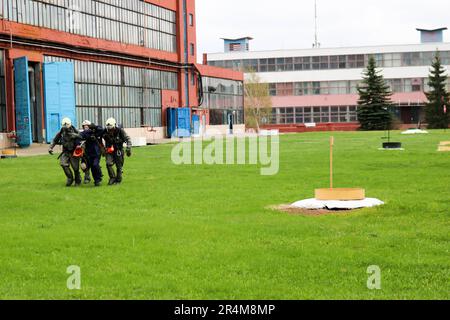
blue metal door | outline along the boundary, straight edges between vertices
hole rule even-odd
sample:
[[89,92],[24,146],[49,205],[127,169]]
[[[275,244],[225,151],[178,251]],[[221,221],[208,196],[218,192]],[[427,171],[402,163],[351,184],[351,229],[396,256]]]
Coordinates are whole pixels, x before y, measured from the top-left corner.
[[57,65],[58,65],[59,85],[60,114],[62,118],[66,117],[71,119],[74,127],[77,127],[76,110],[75,88],[75,84],[74,65],[72,62],[58,62]]
[[200,119],[199,115],[194,115],[192,116],[193,130],[193,134],[195,135],[199,135],[200,133]]
[[28,71],[28,61],[27,57],[23,57],[14,59],[14,69],[15,91],[15,114],[16,120],[17,144],[21,147],[29,147],[32,143],[31,119],[30,104],[30,93]]
[[167,108],[167,135],[170,139],[172,136],[181,138],[184,137],[191,137],[190,108]]
[[60,121],[64,118],[70,118],[74,126],[77,127],[76,118],[75,95],[74,70],[74,66],[72,62],[52,62],[48,63],[44,63],[43,69],[44,87],[44,104],[46,124],[46,141],[50,143],[53,138],[60,129]]
[[172,138],[176,132],[176,123],[177,119],[176,117],[177,113],[175,108],[168,108],[166,112],[167,112],[167,134],[168,138]]
[[179,108],[177,109],[178,113],[178,118],[177,116],[178,123],[177,127],[178,131],[178,137],[190,137],[191,135],[191,125],[190,108]]

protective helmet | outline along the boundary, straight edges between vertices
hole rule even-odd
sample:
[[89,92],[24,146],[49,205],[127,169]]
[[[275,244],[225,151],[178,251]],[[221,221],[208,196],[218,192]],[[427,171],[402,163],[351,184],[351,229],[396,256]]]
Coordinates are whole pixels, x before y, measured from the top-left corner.
[[62,126],[68,128],[70,128],[72,125],[72,121],[68,118],[64,118],[62,121]]
[[85,126],[90,126],[92,123],[88,120],[84,120],[82,124],[83,128]]
[[117,124],[116,120],[113,118],[109,118],[106,122],[106,128],[109,130],[116,128]]

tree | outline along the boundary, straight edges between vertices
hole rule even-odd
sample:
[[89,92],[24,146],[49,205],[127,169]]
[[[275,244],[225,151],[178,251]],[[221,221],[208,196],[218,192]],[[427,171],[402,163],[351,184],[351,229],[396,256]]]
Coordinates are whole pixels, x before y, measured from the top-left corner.
[[446,85],[448,76],[445,73],[445,68],[442,66],[439,52],[436,52],[436,55],[433,61],[430,72],[428,83],[430,90],[429,92],[425,92],[428,102],[426,105],[426,120],[430,129],[441,129],[448,128],[449,122],[449,114],[444,111],[449,105],[449,94],[446,89]]
[[374,57],[370,57],[367,68],[363,73],[364,77],[363,78],[362,85],[357,86],[360,97],[358,101],[358,116],[362,131],[363,130],[384,130],[390,128],[393,120],[392,115],[389,109],[392,105],[391,98],[392,93],[389,88],[380,72],[377,68]]
[[244,89],[245,94],[244,96],[245,116],[246,128],[252,128],[259,132],[261,124],[266,123],[270,118],[272,111],[272,101],[269,95],[269,85],[266,83],[262,83],[258,75],[253,70],[247,74]]

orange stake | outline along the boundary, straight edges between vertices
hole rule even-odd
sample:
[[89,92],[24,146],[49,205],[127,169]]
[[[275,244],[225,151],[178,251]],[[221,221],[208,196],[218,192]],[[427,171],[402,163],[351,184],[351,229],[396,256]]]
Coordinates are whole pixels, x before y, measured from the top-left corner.
[[333,189],[333,152],[334,140],[334,136],[330,137],[330,189]]

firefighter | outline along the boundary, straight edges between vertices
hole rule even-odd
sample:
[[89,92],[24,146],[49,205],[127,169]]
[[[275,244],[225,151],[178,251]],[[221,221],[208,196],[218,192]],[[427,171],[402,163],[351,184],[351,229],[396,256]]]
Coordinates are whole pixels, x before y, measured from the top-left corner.
[[[72,121],[68,118],[64,118],[62,121],[62,126],[61,130],[57,133],[52,142],[49,148],[49,152],[52,156],[54,152],[53,150],[56,145],[62,145],[62,152],[59,158],[60,160],[60,164],[67,178],[66,187],[71,187],[75,180],[75,186],[81,185],[80,164],[80,157],[83,153],[80,153],[80,141],[73,134],[78,134],[78,130],[72,125]],[[72,173],[71,166],[73,170]]]
[[[109,178],[109,185],[120,184],[122,181],[123,167],[125,158],[124,157],[124,153],[123,146],[126,142],[126,154],[129,158],[131,155],[131,148],[132,146],[130,137],[127,134],[124,129],[119,126],[114,118],[109,118],[106,123],[106,128],[103,132],[102,136],[105,142],[106,154],[106,162]],[[116,166],[116,173],[114,170],[113,166]]]
[[91,171],[94,179],[95,185],[97,187],[101,185],[103,175],[101,169],[100,165],[100,161],[102,153],[103,146],[101,141],[103,132],[103,128],[91,123],[89,120],[85,120],[82,125],[83,125],[83,132],[77,135],[77,139],[78,138],[85,141],[84,143],[85,155],[83,159],[85,166],[85,184],[89,183],[90,181],[89,171]]
[[[84,184],[88,184],[91,182],[90,171],[89,163],[87,155],[85,153],[85,155],[81,160],[81,168],[84,173]],[[90,130],[91,123],[89,120],[85,120],[84,122],[83,120],[82,126],[83,132]]]

